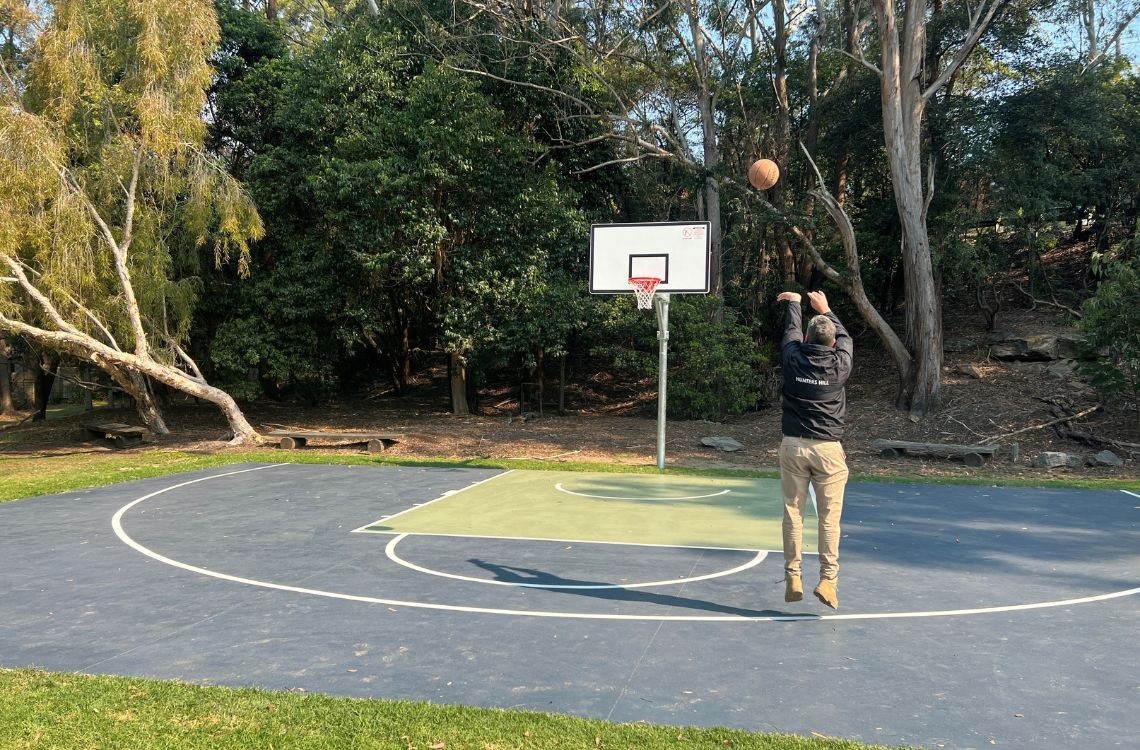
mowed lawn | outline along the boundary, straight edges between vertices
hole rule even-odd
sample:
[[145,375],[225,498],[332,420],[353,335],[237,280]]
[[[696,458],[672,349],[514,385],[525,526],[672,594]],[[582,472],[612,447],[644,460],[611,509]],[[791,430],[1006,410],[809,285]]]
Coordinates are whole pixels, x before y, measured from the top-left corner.
[[134,678],[49,673],[25,669],[0,671],[0,746],[8,750],[42,748],[56,750],[228,750],[338,750],[485,750],[532,749],[653,750],[663,748],[761,750],[852,750],[875,747],[838,739],[634,724],[625,725],[547,714],[437,705],[420,702],[355,699],[257,690],[199,686]]

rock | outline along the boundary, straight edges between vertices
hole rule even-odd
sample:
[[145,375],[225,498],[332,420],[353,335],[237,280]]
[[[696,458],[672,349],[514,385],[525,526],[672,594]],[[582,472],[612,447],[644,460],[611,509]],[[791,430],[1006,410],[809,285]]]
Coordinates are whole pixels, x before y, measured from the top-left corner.
[[1065,358],[1072,358],[1078,355],[1082,341],[1077,335],[1041,334],[1022,336],[1003,334],[996,334],[990,348],[990,356],[997,359],[1039,361],[1050,361]]
[[1069,378],[1076,372],[1077,366],[1076,362],[1070,359],[1063,359],[1052,364],[1045,368],[1046,373],[1055,377],[1063,379]]
[[971,362],[958,365],[958,370],[961,374],[969,376],[975,379],[982,379],[983,376],[981,371],[976,364]]
[[707,447],[713,447],[728,452],[740,450],[744,447],[741,443],[730,437],[720,436],[701,437],[701,444]]
[[1039,454],[1034,459],[1032,464],[1034,468],[1044,468],[1049,469],[1063,467],[1076,467],[1080,465],[1080,461],[1079,457],[1063,452],[1046,451]]
[[1123,465],[1123,460],[1113,452],[1109,450],[1103,450],[1088,460],[1088,465],[1093,466],[1105,466],[1114,467]]

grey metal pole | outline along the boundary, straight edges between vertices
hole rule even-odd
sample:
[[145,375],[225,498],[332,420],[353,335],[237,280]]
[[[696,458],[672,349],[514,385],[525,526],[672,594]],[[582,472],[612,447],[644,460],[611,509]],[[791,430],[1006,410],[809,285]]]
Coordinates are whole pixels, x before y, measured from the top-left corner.
[[657,443],[657,467],[662,471],[665,467],[666,405],[667,385],[667,358],[669,331],[668,326],[669,293],[659,293],[654,298],[659,327],[658,335],[659,347],[659,381],[658,404]]

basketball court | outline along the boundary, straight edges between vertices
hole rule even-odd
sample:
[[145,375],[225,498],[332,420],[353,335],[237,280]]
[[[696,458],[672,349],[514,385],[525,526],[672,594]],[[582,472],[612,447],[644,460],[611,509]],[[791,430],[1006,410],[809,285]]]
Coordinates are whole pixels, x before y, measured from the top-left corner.
[[[553,712],[623,722],[729,727],[932,747],[1129,747],[1139,735],[1140,661],[1134,644],[1140,605],[1140,492],[851,483],[845,507],[839,611],[813,601],[784,605],[778,480],[465,469],[274,464],[227,467],[0,505],[0,666],[175,679],[192,682]],[[807,557],[804,584],[814,584],[813,558]]]

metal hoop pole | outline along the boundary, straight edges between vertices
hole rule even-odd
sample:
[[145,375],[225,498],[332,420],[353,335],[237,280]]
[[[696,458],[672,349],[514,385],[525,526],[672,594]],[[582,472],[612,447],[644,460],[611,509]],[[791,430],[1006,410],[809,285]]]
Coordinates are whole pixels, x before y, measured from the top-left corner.
[[659,346],[659,382],[658,405],[657,444],[657,468],[662,471],[665,467],[665,459],[667,387],[666,386],[668,341],[669,336],[668,321],[669,293],[658,293],[655,297],[655,309],[659,326],[658,336]]

